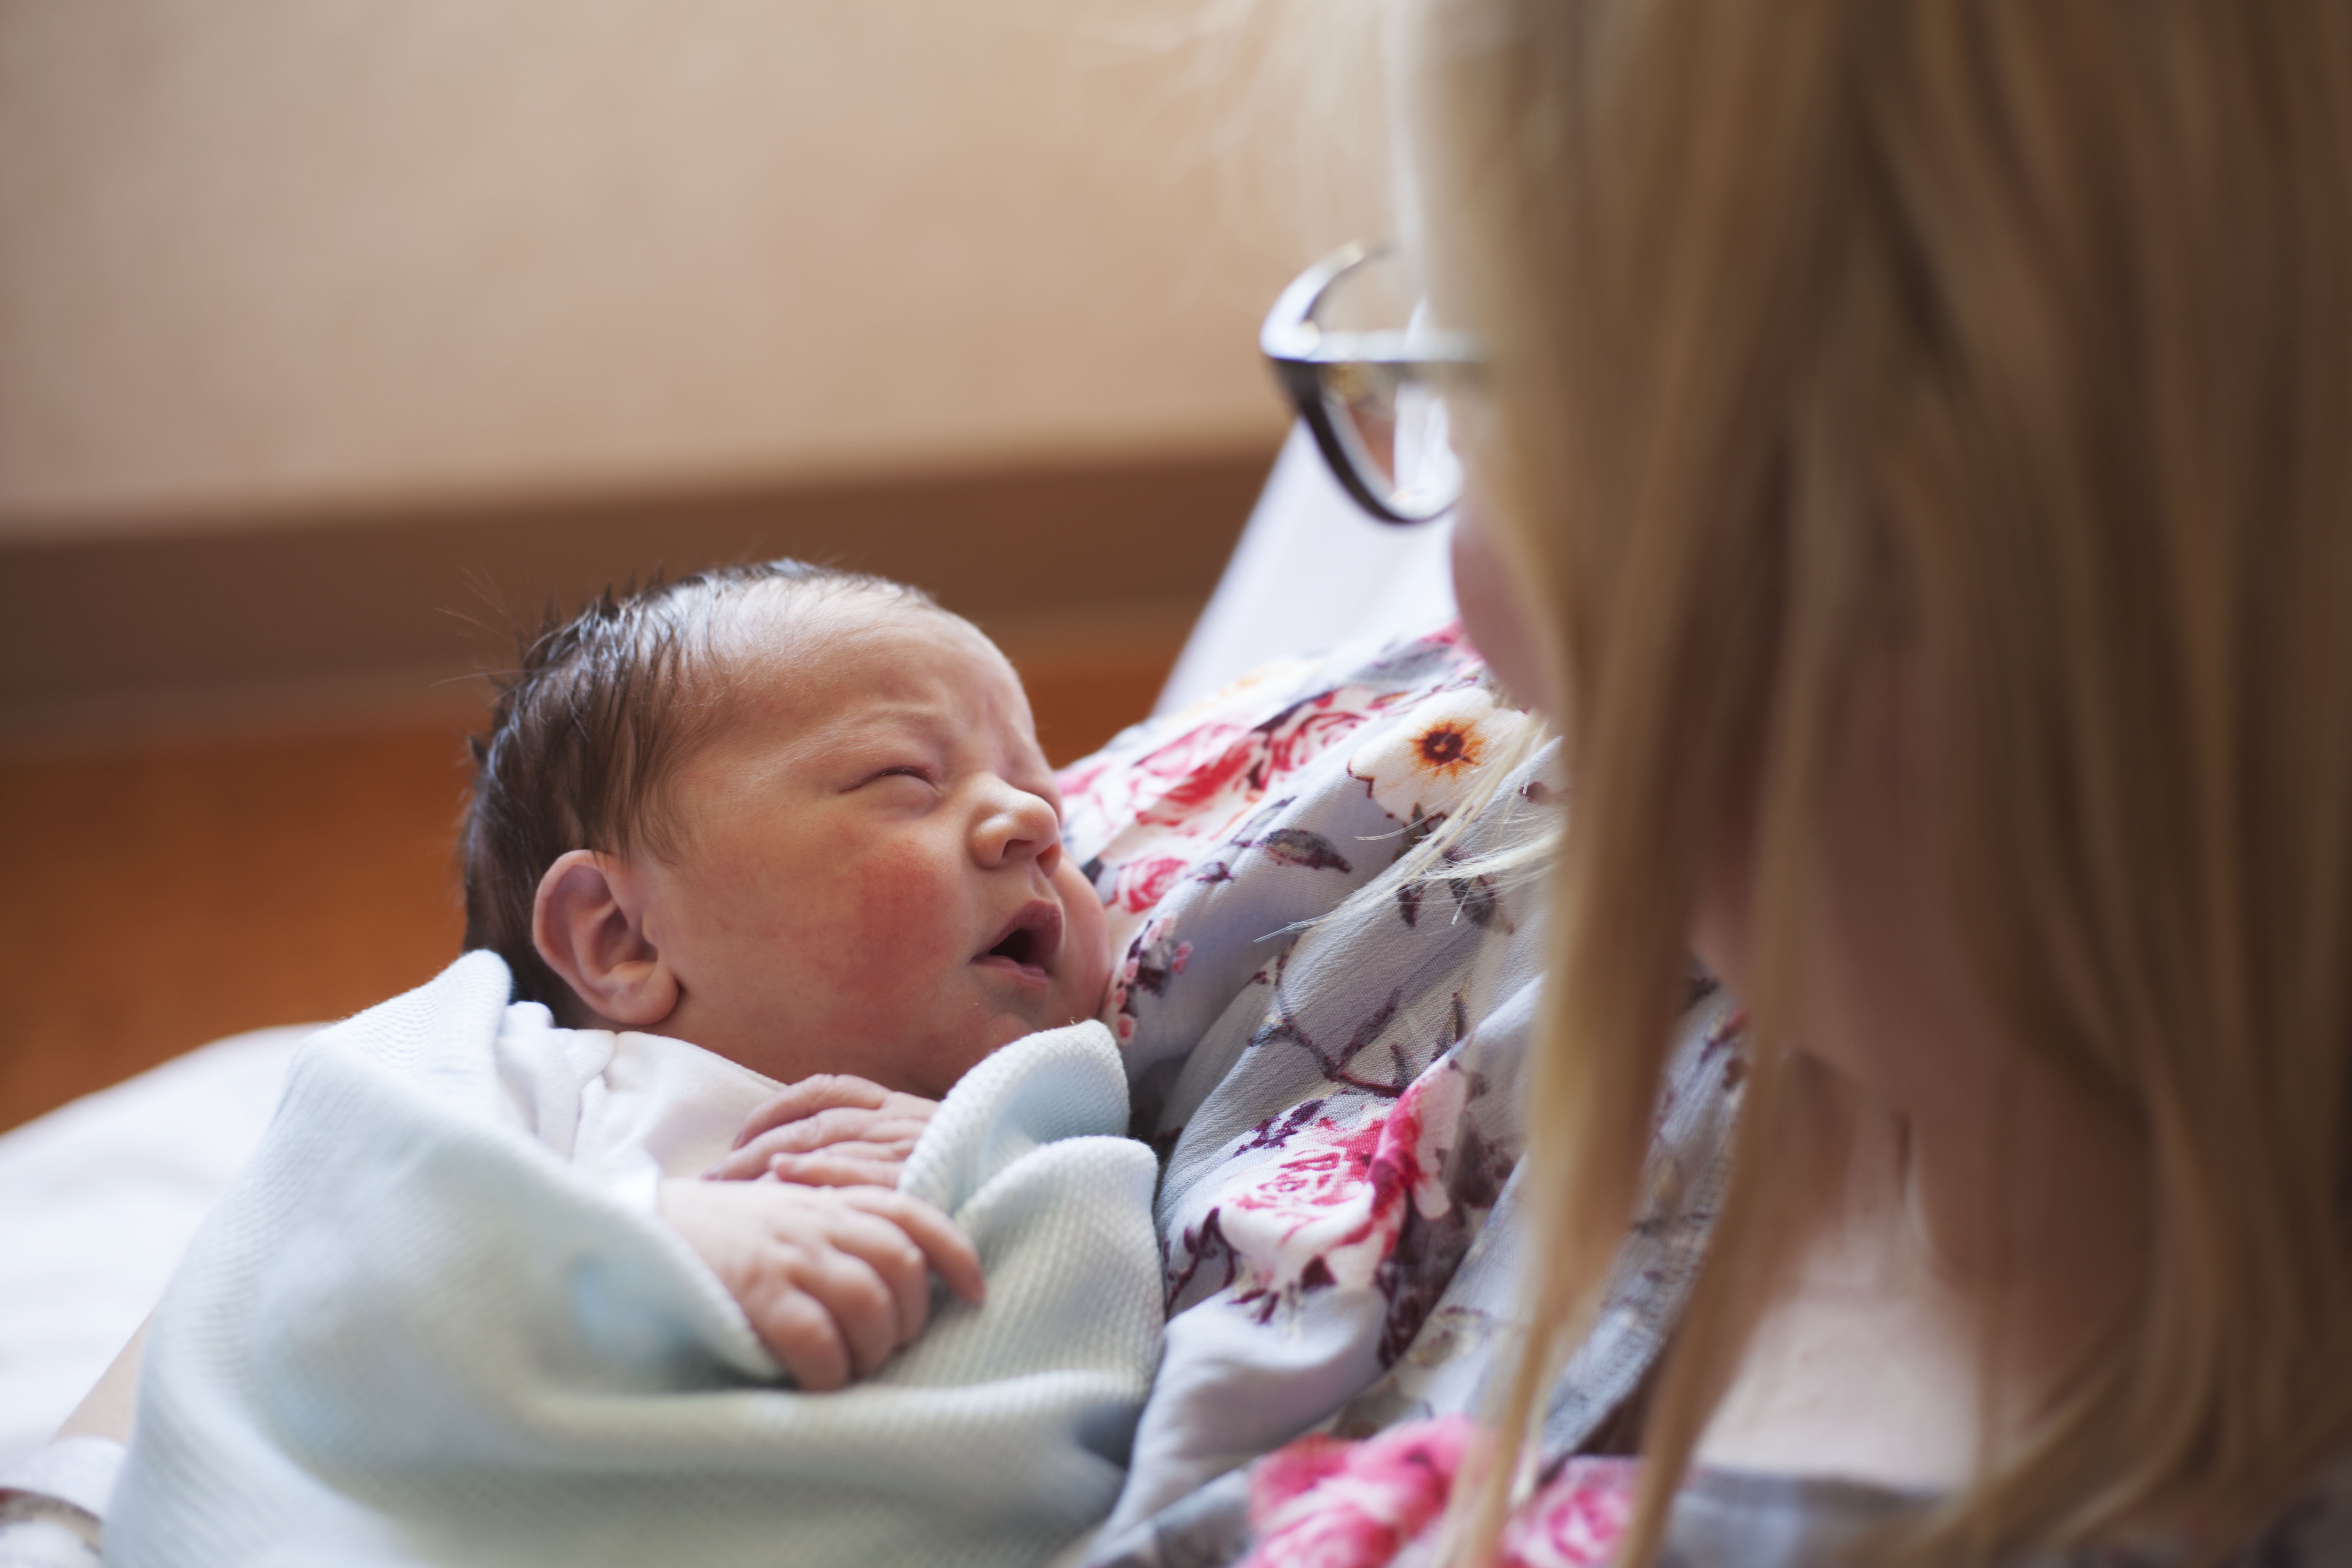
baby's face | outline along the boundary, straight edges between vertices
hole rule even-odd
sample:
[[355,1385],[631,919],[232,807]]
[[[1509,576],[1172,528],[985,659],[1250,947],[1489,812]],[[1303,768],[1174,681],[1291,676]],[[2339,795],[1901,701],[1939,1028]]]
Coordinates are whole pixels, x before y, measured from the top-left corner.
[[669,827],[668,854],[641,858],[652,889],[645,933],[680,978],[680,1001],[660,1028],[787,1082],[817,1071],[856,1073],[890,1088],[937,1098],[986,1054],[1028,1032],[1096,1016],[1107,994],[1109,966],[1106,917],[1095,891],[1061,851],[1058,795],[1015,675],[999,652],[966,623],[936,612],[850,596],[782,616],[753,602],[719,641],[727,679],[715,734],[677,771],[656,808]]

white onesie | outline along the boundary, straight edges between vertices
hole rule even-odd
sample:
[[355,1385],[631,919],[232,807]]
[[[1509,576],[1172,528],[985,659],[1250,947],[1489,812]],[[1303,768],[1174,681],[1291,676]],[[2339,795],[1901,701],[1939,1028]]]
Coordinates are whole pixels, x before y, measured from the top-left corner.
[[665,1178],[696,1178],[725,1156],[751,1110],[783,1086],[775,1080],[687,1041],[646,1033],[559,1028],[545,1005],[522,1001],[507,1006],[492,1048],[505,1118],[568,1161],[598,1186],[643,1214],[656,1215],[658,1183]]

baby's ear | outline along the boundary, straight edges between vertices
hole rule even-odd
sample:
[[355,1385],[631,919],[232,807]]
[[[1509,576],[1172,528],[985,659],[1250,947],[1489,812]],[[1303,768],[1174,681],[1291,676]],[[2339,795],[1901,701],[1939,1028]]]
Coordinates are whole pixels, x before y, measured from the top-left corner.
[[592,850],[572,850],[558,858],[542,876],[535,897],[532,933],[537,952],[597,1019],[620,1028],[647,1028],[666,1019],[677,1005],[679,990],[676,975],[645,935],[643,900],[625,862]]

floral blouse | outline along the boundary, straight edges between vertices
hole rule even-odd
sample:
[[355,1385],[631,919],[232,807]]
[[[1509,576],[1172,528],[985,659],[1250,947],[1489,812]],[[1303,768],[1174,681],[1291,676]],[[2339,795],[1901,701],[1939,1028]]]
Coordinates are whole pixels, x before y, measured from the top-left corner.
[[[1415,1568],[1436,1561],[1436,1527],[1498,1355],[1518,1325],[1518,1094],[1533,1031],[1545,919],[1526,881],[1442,874],[1356,897],[1459,810],[1496,762],[1527,752],[1534,721],[1502,700],[1456,625],[1269,668],[1181,712],[1138,726],[1063,775],[1066,844],[1106,900],[1118,952],[1113,1006],[1141,1136],[1164,1157],[1157,1211],[1170,1318],[1162,1366],[1139,1428],[1127,1489],[1106,1528],[1075,1560],[1100,1567]],[[1607,1563],[1630,1518],[1634,1461],[1578,1454],[1649,1369],[1685,1296],[1715,1209],[1741,1074],[1740,1017],[1728,998],[1696,980],[1655,1120],[1642,1213],[1622,1243],[1592,1335],[1571,1357],[1549,1399],[1539,1443],[1549,1478],[1509,1521],[1503,1549],[1515,1568]],[[1778,1568],[1837,1562],[1929,1500],[1842,1482],[1699,1470],[1678,1494],[1663,1562],[1675,1568]],[[1552,745],[1518,762],[1451,851],[1459,858],[1535,843],[1565,786]],[[2337,1486],[2290,1514],[2234,1565],[2352,1564],[2352,1487]],[[2158,1556],[2072,1556],[2062,1568],[2137,1568]]]

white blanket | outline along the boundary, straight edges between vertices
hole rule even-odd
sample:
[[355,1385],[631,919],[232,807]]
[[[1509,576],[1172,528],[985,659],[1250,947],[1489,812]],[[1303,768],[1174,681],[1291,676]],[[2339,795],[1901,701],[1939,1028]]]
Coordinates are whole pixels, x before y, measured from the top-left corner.
[[954,1215],[981,1250],[990,1296],[975,1310],[938,1293],[929,1331],[874,1377],[837,1394],[789,1392],[733,1301],[683,1243],[500,1118],[491,1049],[509,993],[504,965],[478,952],[424,987],[325,1031],[302,1049],[271,1133],[202,1230],[163,1300],[148,1348],[136,1438],[106,1527],[109,1563],[125,1564],[411,1563],[1004,1563],[1041,1562],[1109,1509],[1158,1352],[1161,1303],[1150,1151],[1123,1138],[1128,1098],[1118,1054],[1099,1025],[1034,1035],[992,1056],[958,1085],[922,1139],[900,1184]]

